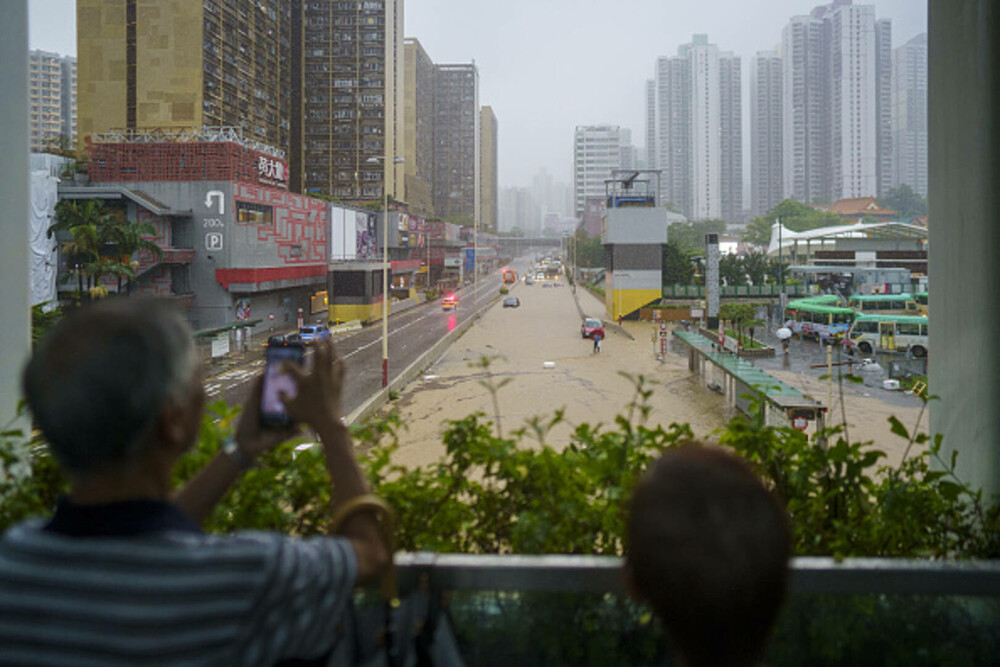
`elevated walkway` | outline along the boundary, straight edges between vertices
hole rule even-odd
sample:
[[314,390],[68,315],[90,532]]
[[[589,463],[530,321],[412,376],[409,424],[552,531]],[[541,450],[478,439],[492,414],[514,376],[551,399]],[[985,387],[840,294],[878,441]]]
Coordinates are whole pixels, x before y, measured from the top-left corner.
[[817,420],[817,428],[823,428],[826,408],[819,402],[755,366],[752,362],[726,351],[707,338],[695,332],[675,330],[672,335],[689,348],[689,367],[692,372],[697,371],[703,378],[707,373],[709,363],[722,374],[722,380],[717,387],[726,397],[727,401],[745,414],[751,414],[752,403],[756,402],[763,406],[765,421],[768,425],[789,426],[795,417],[803,417],[810,421]]

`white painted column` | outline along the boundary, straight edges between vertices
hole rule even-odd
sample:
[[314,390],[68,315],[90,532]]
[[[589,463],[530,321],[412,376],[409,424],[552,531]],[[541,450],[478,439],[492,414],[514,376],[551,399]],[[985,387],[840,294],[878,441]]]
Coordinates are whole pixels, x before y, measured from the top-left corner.
[[997,334],[1000,329],[1000,192],[996,187],[1000,177],[1000,91],[1000,8],[993,0],[929,0],[928,105],[930,339],[929,386],[931,394],[940,398],[930,403],[930,431],[943,434],[944,459],[950,461],[951,451],[959,451],[957,472],[961,479],[983,489],[985,495],[1000,492],[1000,346]]
[[0,211],[2,215],[0,226],[3,242],[0,252],[0,373],[0,427],[13,418],[20,395],[20,373],[30,351],[29,244],[28,66],[27,0],[4,0],[0,27],[0,120]]

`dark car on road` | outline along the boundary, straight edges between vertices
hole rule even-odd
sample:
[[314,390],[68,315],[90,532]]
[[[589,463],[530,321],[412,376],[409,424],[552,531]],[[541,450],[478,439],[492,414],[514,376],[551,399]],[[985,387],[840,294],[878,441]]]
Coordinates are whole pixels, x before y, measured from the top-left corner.
[[301,335],[297,333],[291,333],[293,334],[277,335],[273,335],[268,338],[265,344],[268,347],[286,347],[292,345],[303,345],[305,344]]
[[585,318],[581,326],[581,330],[582,338],[586,339],[590,338],[591,339],[596,335],[603,339],[605,336],[605,331],[601,320],[594,318]]
[[520,303],[518,298],[514,297],[509,297],[504,299],[503,306],[505,308],[514,308],[519,307]]

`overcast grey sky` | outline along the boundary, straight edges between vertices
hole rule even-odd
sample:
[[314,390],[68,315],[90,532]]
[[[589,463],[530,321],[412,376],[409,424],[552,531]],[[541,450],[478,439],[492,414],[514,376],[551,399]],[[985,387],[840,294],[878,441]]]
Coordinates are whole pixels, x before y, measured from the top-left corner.
[[[559,180],[571,181],[573,130],[578,125],[609,123],[631,128],[636,146],[644,144],[644,81],[652,76],[656,56],[672,54],[695,33],[705,33],[720,49],[734,51],[743,58],[744,101],[747,105],[749,57],[780,44],[781,30],[792,15],[805,14],[821,2],[809,0],[593,0],[405,0],[405,36],[418,38],[434,62],[476,62],[480,71],[480,104],[492,106],[498,118],[500,149],[500,186],[531,184],[531,177],[543,166]],[[75,0],[30,0],[30,46],[66,54],[76,54]],[[855,4],[875,4],[877,18],[891,18],[894,47],[927,30],[927,0],[856,0]]]

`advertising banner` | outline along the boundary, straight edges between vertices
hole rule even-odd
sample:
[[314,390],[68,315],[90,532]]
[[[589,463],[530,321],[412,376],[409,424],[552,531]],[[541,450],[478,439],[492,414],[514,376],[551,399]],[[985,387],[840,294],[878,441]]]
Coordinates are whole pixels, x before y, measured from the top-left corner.
[[378,253],[376,222],[375,216],[365,212],[359,211],[355,211],[356,253],[356,259],[362,259],[366,260],[376,258]]

